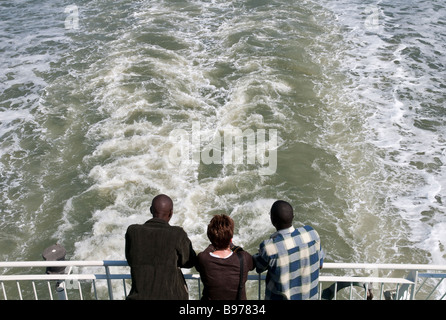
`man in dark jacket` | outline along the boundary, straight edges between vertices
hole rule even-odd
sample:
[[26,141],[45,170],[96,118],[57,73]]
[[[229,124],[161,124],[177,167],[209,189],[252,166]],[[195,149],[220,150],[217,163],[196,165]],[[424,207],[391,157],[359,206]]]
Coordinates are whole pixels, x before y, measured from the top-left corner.
[[142,225],[135,224],[128,227],[125,237],[126,241],[125,252],[126,258],[131,269],[132,287],[127,299],[141,299],[184,300],[188,299],[188,291],[184,277],[180,268],[192,268],[195,264],[196,254],[186,233],[181,227],[172,226],[168,223],[173,213],[173,201],[166,195],[162,194],[154,197],[150,210],[154,217]]

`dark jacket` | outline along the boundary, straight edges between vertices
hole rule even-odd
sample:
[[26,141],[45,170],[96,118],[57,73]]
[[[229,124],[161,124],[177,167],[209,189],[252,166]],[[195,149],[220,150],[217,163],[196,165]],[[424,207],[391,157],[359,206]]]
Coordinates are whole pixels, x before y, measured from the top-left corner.
[[[198,254],[196,269],[200,273],[201,279],[204,285],[202,300],[236,300],[240,277],[240,261],[235,251],[229,258],[219,258],[211,256],[210,253],[215,250],[211,244],[206,250]],[[247,280],[247,276],[249,271],[254,269],[254,262],[252,257],[248,252],[241,250],[241,254],[243,255],[244,266],[243,279],[243,288],[241,294],[241,299],[246,301],[245,283]]]
[[126,241],[125,252],[126,258],[131,269],[132,287],[127,299],[142,299],[183,300],[188,299],[188,295],[187,286],[184,277],[180,268],[192,268],[195,264],[196,258],[196,254],[192,247],[191,242],[186,233],[181,227],[171,226],[164,220],[157,218],[152,218],[142,225],[138,224],[130,225],[127,230],[125,237]]

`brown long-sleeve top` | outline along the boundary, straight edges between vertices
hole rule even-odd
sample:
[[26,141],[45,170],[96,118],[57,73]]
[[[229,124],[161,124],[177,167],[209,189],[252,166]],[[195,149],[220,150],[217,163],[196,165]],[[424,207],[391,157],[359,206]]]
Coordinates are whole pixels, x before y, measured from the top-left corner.
[[[209,254],[215,250],[213,246],[209,245],[207,249],[197,255],[197,259],[196,270],[200,273],[201,279],[204,285],[202,300],[236,300],[240,276],[240,260],[235,252],[227,258],[221,258],[212,256]],[[249,271],[254,269],[254,263],[251,255],[245,251],[241,251],[244,260],[243,287],[241,297],[242,301],[247,299],[246,295],[245,284],[247,277]]]

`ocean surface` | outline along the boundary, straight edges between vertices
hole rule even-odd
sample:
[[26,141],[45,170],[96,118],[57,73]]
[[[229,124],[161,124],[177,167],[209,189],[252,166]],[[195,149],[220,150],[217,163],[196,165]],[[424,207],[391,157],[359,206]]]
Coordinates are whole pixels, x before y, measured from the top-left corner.
[[[17,0],[0,2],[0,261],[39,260],[44,249],[57,242],[67,248],[67,259],[78,260],[124,259],[124,235],[128,225],[148,221],[152,197],[163,192],[174,199],[174,216],[170,223],[184,227],[198,253],[207,246],[206,228],[213,214],[228,213],[236,222],[234,242],[254,254],[260,242],[274,232],[269,217],[270,206],[277,198],[289,201],[295,209],[295,226],[310,224],[319,232],[328,262],[403,263],[446,264],[446,0],[406,0],[384,1],[339,0],[151,1],[46,1]],[[240,159],[231,158],[223,137],[230,132],[254,133],[255,143],[245,138]]]

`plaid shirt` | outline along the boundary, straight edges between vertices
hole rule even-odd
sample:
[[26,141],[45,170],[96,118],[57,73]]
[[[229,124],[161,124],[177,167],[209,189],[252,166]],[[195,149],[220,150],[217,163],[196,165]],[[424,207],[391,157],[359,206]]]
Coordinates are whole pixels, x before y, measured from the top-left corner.
[[266,279],[265,300],[294,300],[317,299],[319,274],[319,270],[323,263],[324,254],[321,248],[319,235],[311,226],[305,226],[296,229],[292,227],[278,231],[262,242],[259,247],[259,253],[254,255],[256,266],[256,271],[260,273],[268,269]]

